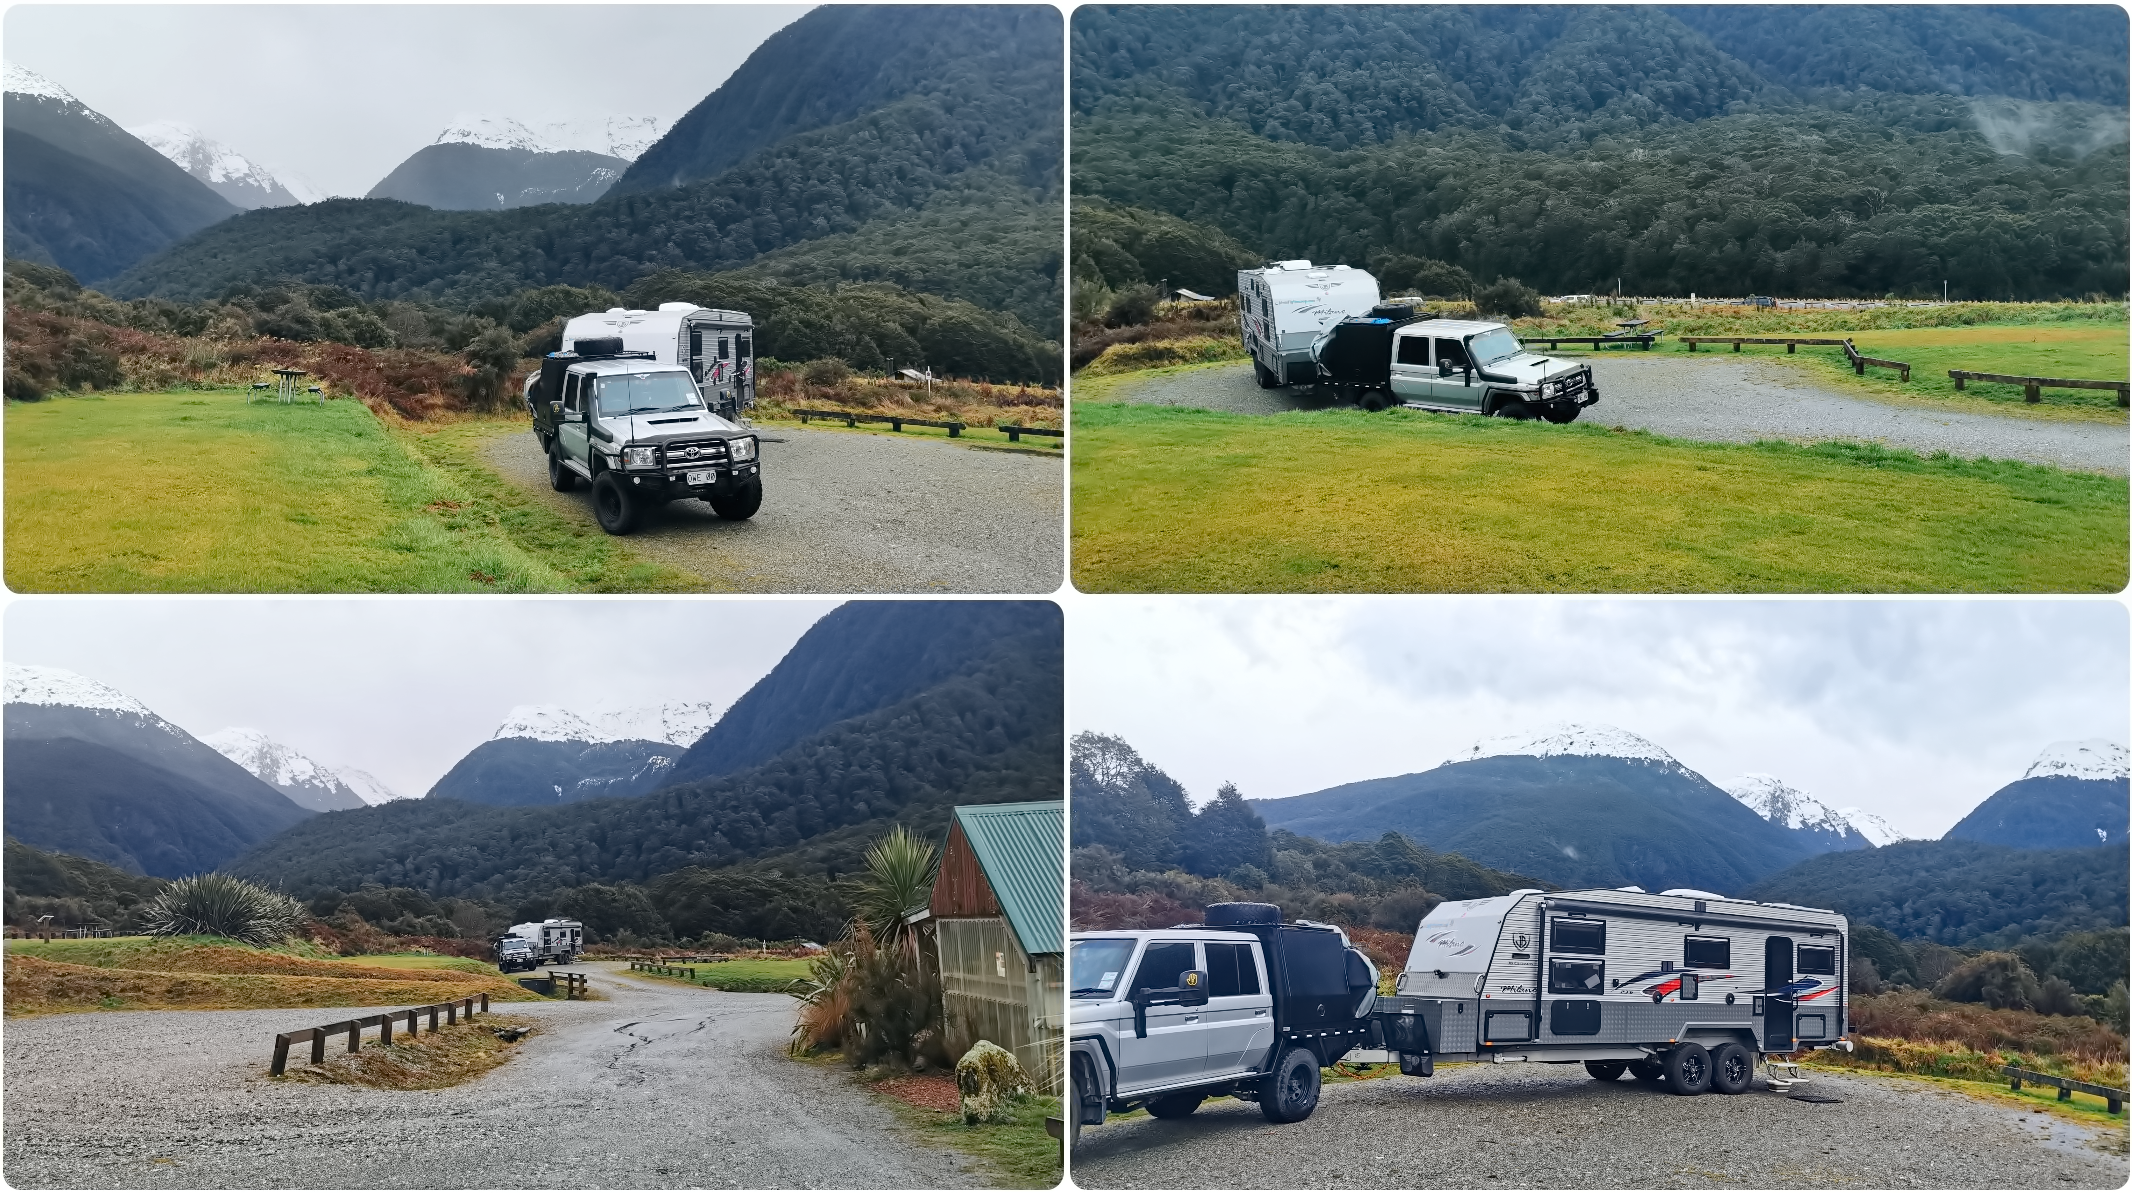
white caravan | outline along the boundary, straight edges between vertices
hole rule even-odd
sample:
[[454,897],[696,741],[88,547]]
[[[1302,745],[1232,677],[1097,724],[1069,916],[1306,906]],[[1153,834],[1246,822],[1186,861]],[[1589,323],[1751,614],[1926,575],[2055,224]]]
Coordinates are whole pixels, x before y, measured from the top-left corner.
[[754,404],[753,318],[745,312],[705,308],[682,302],[670,302],[653,311],[616,308],[570,318],[562,334],[563,352],[576,351],[579,340],[621,340],[620,349],[627,352],[650,352],[661,363],[687,366],[709,410],[733,421]]
[[1258,383],[1267,389],[1286,384],[1315,384],[1319,374],[1311,346],[1324,333],[1344,319],[1368,314],[1379,302],[1378,283],[1371,273],[1344,265],[1316,266],[1306,259],[1275,262],[1262,269],[1238,271],[1239,314],[1243,343],[1252,358]]
[[1614,1081],[1627,1072],[1681,1094],[1744,1092],[1758,1059],[1814,1047],[1847,1049],[1848,924],[1843,915],[1785,904],[1761,904],[1699,891],[1675,890],[1654,894],[1628,888],[1545,893],[1527,889],[1496,898],[1441,903],[1421,923],[1395,995],[1378,1005],[1383,1040],[1409,1075],[1432,1075],[1435,1061],[1583,1063],[1595,1078]]

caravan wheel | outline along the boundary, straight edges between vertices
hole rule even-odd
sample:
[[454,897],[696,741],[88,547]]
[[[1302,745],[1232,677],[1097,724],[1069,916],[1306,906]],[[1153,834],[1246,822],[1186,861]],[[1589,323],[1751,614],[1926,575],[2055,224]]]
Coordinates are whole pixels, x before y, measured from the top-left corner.
[[1692,1096],[1704,1093],[1711,1087],[1712,1064],[1709,1052],[1698,1044],[1688,1042],[1675,1045],[1665,1054],[1663,1065],[1666,1087],[1672,1093],[1684,1096]]
[[1718,1046],[1711,1054],[1710,1088],[1719,1094],[1736,1095],[1745,1092],[1751,1084],[1755,1063],[1752,1055],[1740,1043],[1728,1042]]
[[1254,358],[1253,364],[1256,381],[1260,388],[1270,389],[1277,388],[1280,384],[1279,378]]
[[1617,1060],[1584,1061],[1589,1074],[1595,1079],[1604,1082],[1617,1081],[1629,1068],[1629,1062]]
[[1657,1084],[1663,1081],[1664,1075],[1663,1067],[1658,1061],[1644,1060],[1628,1062],[1628,1072],[1638,1081],[1647,1084]]

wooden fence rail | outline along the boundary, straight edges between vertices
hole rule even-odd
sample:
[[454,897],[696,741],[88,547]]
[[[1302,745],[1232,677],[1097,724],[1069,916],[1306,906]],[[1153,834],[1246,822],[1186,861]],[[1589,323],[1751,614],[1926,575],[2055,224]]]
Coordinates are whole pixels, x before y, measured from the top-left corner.
[[1013,425],[1002,425],[994,428],[1007,434],[1011,442],[1019,442],[1020,436],[1024,434],[1063,438],[1066,432],[1061,429],[1038,428]]
[[478,1012],[489,1012],[489,996],[484,993],[454,1001],[404,1009],[276,1035],[270,1069],[270,1076],[281,1076],[285,1072],[290,1046],[308,1041],[311,1045],[310,1064],[323,1064],[325,1045],[328,1038],[345,1034],[349,1053],[359,1052],[362,1029],[373,1026],[379,1028],[379,1044],[391,1044],[396,1020],[405,1017],[407,1035],[414,1037],[420,1034],[419,1018],[426,1015],[430,1032],[438,1030],[440,1011],[446,1025],[455,1025],[462,1012],[470,1019]]
[[2002,1070],[2010,1079],[2011,1088],[2019,1091],[2024,1081],[2038,1085],[2050,1085],[2059,1088],[2058,1101],[2070,1101],[2072,1092],[2081,1092],[2102,1098],[2106,1101],[2108,1113],[2121,1114],[2127,1091],[2023,1069],[2008,1064]]
[[2041,401],[2040,388],[2061,388],[2115,390],[2119,407],[2132,406],[2132,382],[2073,379],[2060,379],[2031,376],[2001,375],[1962,370],[1949,370],[1948,374],[1955,382],[1956,390],[1963,390],[1968,380],[2022,385],[2026,402],[2035,403]]
[[844,421],[847,426],[854,427],[860,422],[891,423],[893,431],[900,432],[905,424],[948,429],[950,437],[959,437],[968,424],[951,421],[937,421],[901,416],[879,415],[842,411],[795,409],[791,412],[799,417],[804,425],[814,418]]
[[1677,338],[1688,345],[1689,351],[1693,352],[1701,343],[1731,343],[1736,353],[1740,351],[1743,344],[1769,345],[1784,344],[1788,354],[1795,354],[1797,345],[1818,346],[1840,346],[1857,374],[1863,376],[1867,365],[1900,371],[1901,381],[1908,382],[1911,368],[1908,363],[1865,356],[1859,353],[1853,341],[1848,338],[1718,336],[1681,336]]
[[652,973],[660,976],[683,977],[693,981],[697,978],[697,969],[691,965],[686,967],[666,965],[654,962],[632,960],[629,967],[632,971]]

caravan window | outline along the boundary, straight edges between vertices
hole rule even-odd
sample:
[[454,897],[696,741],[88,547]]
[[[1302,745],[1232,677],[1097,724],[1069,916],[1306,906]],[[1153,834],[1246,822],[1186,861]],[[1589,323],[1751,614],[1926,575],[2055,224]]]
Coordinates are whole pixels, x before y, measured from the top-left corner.
[[1256,995],[1260,993],[1258,969],[1249,945],[1208,943],[1204,946],[1209,976],[1209,997]]
[[1836,972],[1836,951],[1833,947],[1801,945],[1797,950],[1797,969],[1802,974],[1824,975],[1833,976]]
[[731,358],[731,341],[726,337],[720,337],[718,340],[718,358],[721,360],[726,360]]
[[1731,966],[1729,938],[1690,937],[1685,940],[1684,964],[1688,967],[1725,969]]
[[1604,991],[1604,963],[1599,961],[1566,960],[1554,959],[1549,962],[1549,992],[1561,994],[1598,994]]
[[1418,336],[1401,337],[1397,343],[1397,363],[1407,365],[1424,365],[1428,363],[1427,357],[1428,341],[1426,337]]
[[1606,952],[1606,925],[1604,921],[1560,918],[1551,921],[1552,929],[1551,948],[1554,952],[1600,955]]

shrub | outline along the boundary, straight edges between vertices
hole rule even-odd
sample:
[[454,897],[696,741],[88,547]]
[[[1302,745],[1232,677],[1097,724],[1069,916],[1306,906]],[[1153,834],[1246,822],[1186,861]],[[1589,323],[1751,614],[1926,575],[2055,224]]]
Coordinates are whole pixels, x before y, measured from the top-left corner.
[[852,368],[840,357],[823,357],[808,362],[800,374],[807,385],[819,388],[833,388],[839,386],[852,376]]
[[1983,1003],[1993,1009],[2037,1010],[2043,993],[2037,979],[2018,955],[2004,952],[1985,952],[1958,965],[1933,987],[1935,996],[1957,1002]]
[[295,933],[307,919],[303,907],[290,897],[223,873],[209,873],[179,879],[150,900],[143,909],[144,929],[149,935],[212,935],[262,947],[276,944]]
[[1124,288],[1113,298],[1105,312],[1105,322],[1112,327],[1139,325],[1150,322],[1160,301],[1160,292],[1153,286],[1143,282]]
[[1508,318],[1535,317],[1541,314],[1543,309],[1540,295],[1514,278],[1504,277],[1475,292],[1471,300],[1481,313]]

